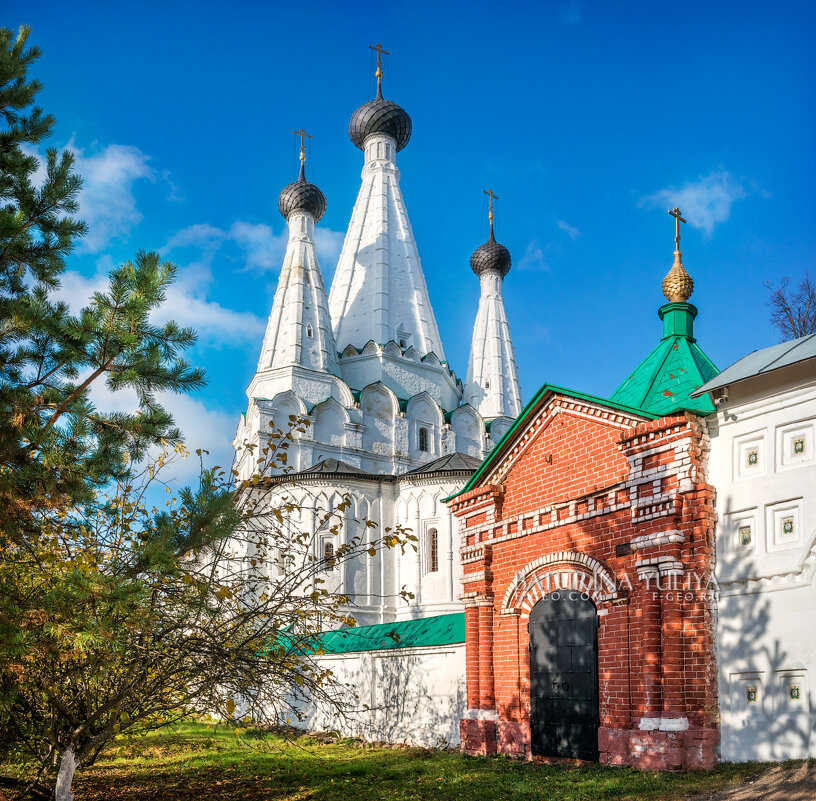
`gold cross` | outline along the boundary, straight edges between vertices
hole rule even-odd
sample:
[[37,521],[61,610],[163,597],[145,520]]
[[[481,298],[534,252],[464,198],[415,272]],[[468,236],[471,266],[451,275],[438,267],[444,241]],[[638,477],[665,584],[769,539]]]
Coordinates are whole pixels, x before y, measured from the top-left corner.
[[291,132],[296,135],[300,136],[300,161],[302,165],[305,164],[305,147],[304,138],[312,138],[312,136],[306,133],[302,127],[299,131],[294,130]]
[[389,51],[385,51],[380,43],[378,43],[374,46],[369,46],[369,48],[377,52],[377,69],[375,74],[378,81],[378,89],[380,88],[381,80],[383,75],[381,66],[382,67],[381,54],[391,55]]
[[484,194],[488,195],[489,199],[489,211],[488,215],[491,228],[492,230],[493,221],[494,217],[493,208],[493,199],[498,200],[499,198],[493,193],[492,188],[488,190],[483,190]]
[[680,233],[680,222],[686,223],[687,221],[680,215],[682,214],[679,208],[675,207],[676,208],[668,210],[668,212],[671,216],[675,217],[676,225],[676,233],[675,237],[676,249],[679,249]]

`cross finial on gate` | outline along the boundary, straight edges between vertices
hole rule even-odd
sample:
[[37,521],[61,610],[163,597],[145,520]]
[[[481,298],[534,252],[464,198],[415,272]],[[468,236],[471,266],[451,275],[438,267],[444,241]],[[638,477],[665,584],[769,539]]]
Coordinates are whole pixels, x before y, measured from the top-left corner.
[[681,216],[682,212],[680,210],[678,206],[673,209],[668,210],[668,213],[675,218],[676,224],[676,234],[675,236],[676,250],[679,250],[680,232],[680,222],[686,223],[686,220]]

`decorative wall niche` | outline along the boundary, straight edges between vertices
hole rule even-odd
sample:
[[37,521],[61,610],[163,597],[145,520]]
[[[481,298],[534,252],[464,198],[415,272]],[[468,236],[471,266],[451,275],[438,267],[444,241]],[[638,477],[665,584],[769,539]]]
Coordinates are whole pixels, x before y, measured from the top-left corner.
[[779,671],[774,674],[775,692],[775,702],[776,712],[780,714],[788,713],[799,714],[808,714],[810,705],[806,682],[807,676],[807,671],[803,669]]
[[801,546],[803,541],[802,530],[802,499],[800,498],[766,506],[766,520],[767,548],[768,552],[773,552],[787,550]]
[[815,421],[809,420],[781,426],[776,429],[776,468],[780,471],[792,469],[811,464],[816,463],[816,451],[814,451],[814,429],[816,425]]
[[732,673],[729,678],[731,709],[732,713],[740,717],[746,718],[760,717],[765,715],[765,703],[764,673],[760,672]]
[[734,465],[734,480],[760,476],[766,474],[767,454],[767,447],[765,431],[761,431],[735,438],[733,455]]
[[725,540],[727,552],[745,554],[756,552],[758,548],[759,536],[757,508],[745,510],[724,515],[723,520],[723,529],[722,533]]

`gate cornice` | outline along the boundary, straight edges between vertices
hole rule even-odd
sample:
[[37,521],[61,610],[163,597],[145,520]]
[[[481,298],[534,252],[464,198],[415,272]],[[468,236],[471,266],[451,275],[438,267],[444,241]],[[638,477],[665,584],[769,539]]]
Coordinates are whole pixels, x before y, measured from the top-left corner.
[[517,573],[505,592],[499,613],[505,615],[521,613],[527,615],[538,600],[552,590],[574,590],[586,593],[598,607],[625,598],[624,592],[619,589],[613,572],[601,562],[587,554],[571,551],[563,551],[543,556],[527,565]]

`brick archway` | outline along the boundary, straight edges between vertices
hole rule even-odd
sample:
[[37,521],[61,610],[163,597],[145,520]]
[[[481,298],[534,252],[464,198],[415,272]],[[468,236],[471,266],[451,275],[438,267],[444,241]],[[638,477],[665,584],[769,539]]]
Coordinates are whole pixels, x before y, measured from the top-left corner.
[[619,589],[613,573],[601,562],[586,554],[568,551],[563,551],[544,556],[532,562],[517,573],[505,592],[500,611],[501,615],[520,614],[526,617],[541,598],[550,592],[558,590],[569,590],[585,593],[598,608],[625,597],[623,591]]

